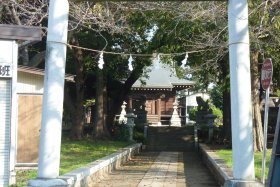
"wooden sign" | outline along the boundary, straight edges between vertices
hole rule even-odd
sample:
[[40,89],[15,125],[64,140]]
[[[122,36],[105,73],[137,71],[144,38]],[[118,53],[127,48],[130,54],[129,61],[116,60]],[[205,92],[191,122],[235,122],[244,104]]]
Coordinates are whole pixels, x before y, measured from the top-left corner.
[[16,25],[12,25],[0,24],[0,39],[17,40],[28,40],[37,41],[41,41],[42,37],[42,32],[40,27],[33,27]]
[[12,64],[1,64],[0,62],[0,77],[3,77],[7,78],[12,77]]

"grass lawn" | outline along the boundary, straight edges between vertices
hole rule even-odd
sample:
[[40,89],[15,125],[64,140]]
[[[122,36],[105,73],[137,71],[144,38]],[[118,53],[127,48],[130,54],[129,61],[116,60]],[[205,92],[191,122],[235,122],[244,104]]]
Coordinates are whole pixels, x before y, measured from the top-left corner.
[[[97,141],[90,139],[83,140],[79,141],[71,141],[68,139],[64,138],[62,139],[61,152],[60,175],[62,175],[70,171],[78,168],[86,164],[106,156],[115,152],[119,149],[130,144],[126,142],[116,141]],[[37,170],[31,170],[27,171],[17,171],[16,181],[17,180],[16,186],[26,186],[28,179],[36,178],[37,174]]]
[[[221,150],[216,150],[217,155],[221,158],[225,160],[228,166],[232,168],[232,150],[226,149],[219,149]],[[254,154],[255,168],[255,172],[256,178],[261,179],[262,161],[262,152],[257,152]],[[271,149],[269,149],[267,150],[266,159],[266,168],[265,175],[267,179],[268,174],[268,170],[270,165],[271,151]]]

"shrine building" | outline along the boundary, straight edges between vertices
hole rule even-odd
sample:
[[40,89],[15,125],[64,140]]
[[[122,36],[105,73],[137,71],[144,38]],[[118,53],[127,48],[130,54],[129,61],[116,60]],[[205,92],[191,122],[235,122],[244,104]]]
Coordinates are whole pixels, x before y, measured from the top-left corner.
[[[128,97],[127,106],[128,108],[132,108],[137,116],[136,122],[140,123],[143,122],[142,115],[147,114],[146,120],[149,125],[170,125],[170,121],[172,116],[173,110],[173,105],[175,101],[177,91],[184,90],[188,89],[193,87],[194,82],[184,79],[179,79],[176,74],[175,69],[170,66],[170,65],[157,62],[152,65],[148,70],[147,77],[142,77],[137,80],[132,87],[130,93]],[[179,115],[183,124],[185,123],[186,113],[186,105],[182,103],[179,103]]]

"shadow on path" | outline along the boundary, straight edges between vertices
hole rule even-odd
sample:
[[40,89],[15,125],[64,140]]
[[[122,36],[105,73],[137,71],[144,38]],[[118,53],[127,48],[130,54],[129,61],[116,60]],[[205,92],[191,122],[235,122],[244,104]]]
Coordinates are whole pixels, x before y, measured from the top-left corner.
[[161,187],[165,186],[168,187],[172,186],[183,187],[217,187],[219,186],[210,172],[203,163],[198,153],[194,152],[145,152],[145,151],[131,158],[129,161],[119,168],[117,168],[105,176],[100,176],[92,186],[101,187],[105,186],[120,187],[144,187]]

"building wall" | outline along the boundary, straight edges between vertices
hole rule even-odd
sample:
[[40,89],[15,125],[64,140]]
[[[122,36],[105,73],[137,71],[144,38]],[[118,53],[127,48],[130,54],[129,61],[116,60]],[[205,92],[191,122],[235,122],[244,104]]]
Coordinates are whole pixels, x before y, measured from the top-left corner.
[[18,116],[17,139],[17,150],[16,163],[37,163],[38,161],[39,143],[40,139],[39,137],[40,133],[41,121],[42,105],[43,95],[43,86],[44,78],[42,75],[38,75],[24,72],[18,72],[17,90],[18,96]]
[[18,72],[18,78],[17,91],[18,93],[33,94],[43,94],[44,78],[42,75],[39,75],[22,72]]
[[18,102],[19,102],[18,113],[18,127],[17,150],[17,163],[38,163],[38,155],[40,135],[41,120],[42,104],[42,95],[19,95]]
[[[168,117],[166,118],[170,119],[173,112],[173,104],[175,100],[175,96],[176,92],[174,91],[166,91],[136,90],[138,91],[133,91],[131,92],[129,97],[131,101],[127,101],[127,103],[131,103],[132,109],[134,109],[135,113],[139,115],[137,110],[139,110],[141,105],[143,105],[143,98],[145,98],[146,99],[145,104],[145,111],[147,111],[147,119],[148,123],[152,124],[156,124],[161,120],[165,120],[166,122],[166,119],[162,119]],[[160,114],[158,114],[158,100],[160,97]]]
[[173,104],[175,100],[175,96],[171,96],[173,97],[168,97],[161,99],[161,114],[166,115],[172,115],[173,111]]

